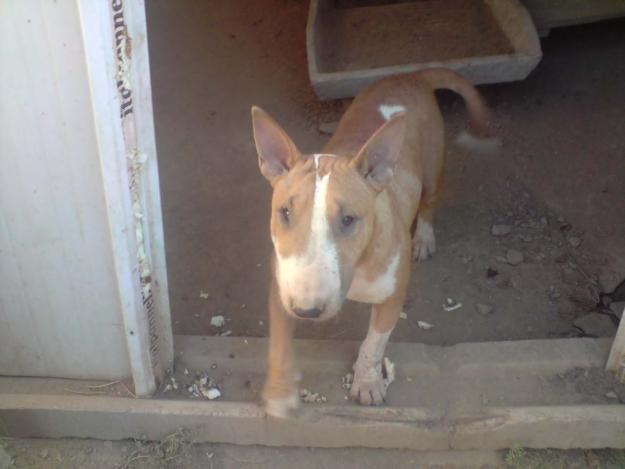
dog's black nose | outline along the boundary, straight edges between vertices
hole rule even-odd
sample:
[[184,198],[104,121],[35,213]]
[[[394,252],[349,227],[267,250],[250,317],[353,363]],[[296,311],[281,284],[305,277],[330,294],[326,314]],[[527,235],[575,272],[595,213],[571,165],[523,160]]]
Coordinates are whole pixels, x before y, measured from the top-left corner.
[[295,307],[294,312],[298,317],[303,318],[310,319],[319,317],[321,313],[322,312],[320,308],[304,309],[296,308]]

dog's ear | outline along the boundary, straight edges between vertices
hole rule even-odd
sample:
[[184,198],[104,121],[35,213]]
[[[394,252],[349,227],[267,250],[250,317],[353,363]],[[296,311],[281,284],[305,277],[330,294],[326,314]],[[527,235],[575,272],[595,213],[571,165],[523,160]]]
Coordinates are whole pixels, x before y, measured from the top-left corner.
[[264,111],[260,108],[255,106],[252,109],[253,134],[258,155],[258,162],[261,173],[273,184],[276,177],[289,170],[299,158],[300,154],[293,142],[282,128]]
[[389,183],[393,176],[396,164],[399,158],[400,151],[403,144],[406,125],[405,113],[401,113],[396,115],[387,122],[377,129],[360,150],[357,155],[351,162],[352,167],[362,174],[369,183],[373,186],[375,190],[380,191]]

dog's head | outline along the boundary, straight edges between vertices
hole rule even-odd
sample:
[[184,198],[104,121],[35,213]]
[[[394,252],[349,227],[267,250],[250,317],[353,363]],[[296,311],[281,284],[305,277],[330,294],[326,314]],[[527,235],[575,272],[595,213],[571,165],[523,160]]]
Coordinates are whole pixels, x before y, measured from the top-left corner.
[[324,320],[335,316],[343,303],[352,280],[354,269],[370,241],[374,226],[376,197],[392,179],[403,140],[405,125],[405,115],[397,115],[380,127],[356,154],[302,154],[282,128],[267,114],[255,106],[252,110],[253,128],[260,170],[273,186],[271,221],[271,233],[276,259],[276,275],[282,303],[288,313],[299,318]]

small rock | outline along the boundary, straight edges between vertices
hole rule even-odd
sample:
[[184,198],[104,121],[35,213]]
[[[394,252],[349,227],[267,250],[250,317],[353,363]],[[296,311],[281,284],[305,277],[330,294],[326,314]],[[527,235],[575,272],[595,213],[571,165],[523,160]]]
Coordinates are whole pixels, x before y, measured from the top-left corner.
[[610,311],[619,318],[622,318],[623,313],[625,309],[625,301],[620,301],[622,302],[614,302],[610,304]]
[[477,303],[475,306],[477,312],[482,315],[486,316],[493,312],[493,306],[492,306],[488,304],[481,303]]
[[506,254],[506,260],[508,264],[515,266],[521,264],[524,260],[524,256],[522,255],[524,254],[519,251],[513,249],[509,249]]
[[451,298],[446,298],[446,303],[442,305],[443,309],[448,312],[450,312],[459,309],[463,306],[461,302],[458,302]]
[[218,388],[214,387],[212,387],[207,389],[203,387],[200,391],[203,396],[210,400],[213,400],[218,398],[221,397],[221,392]]
[[606,399],[607,398],[612,399],[616,399],[618,398],[617,394],[613,391],[610,391],[605,394]]
[[327,402],[327,398],[324,396],[316,392],[312,392],[305,388],[300,391],[300,396],[303,402],[308,403],[323,403]]
[[491,234],[494,236],[504,236],[508,234],[512,231],[512,227],[510,225],[502,224],[493,224],[491,227]]
[[232,333],[231,329],[226,331],[222,332],[220,335],[225,337],[226,336],[230,336]]
[[594,337],[613,337],[615,333],[616,327],[609,315],[593,312],[582,316],[574,321],[574,326],[582,330],[587,335]]
[[418,321],[417,324],[419,328],[426,330],[428,330],[434,327],[434,325],[426,322],[424,321]]
[[49,451],[48,448],[45,448],[41,451],[40,456],[43,459],[47,459],[49,455]]
[[569,237],[568,240],[569,244],[575,249],[579,247],[580,246],[582,241],[581,240],[579,237]]
[[[622,280],[622,276],[608,269],[601,269],[598,275],[598,281],[602,291],[608,293],[616,292],[615,291],[623,279]],[[618,299],[618,295],[616,298]]]
[[200,291],[199,297],[202,299],[209,299],[210,295],[208,292]]
[[331,135],[335,132],[337,127],[338,127],[338,122],[336,121],[332,121],[334,122],[319,123],[318,128],[319,132],[323,134]]
[[212,316],[210,321],[210,325],[216,327],[223,327],[225,323],[225,321],[224,316],[220,315],[216,315]]
[[407,319],[407,314],[403,311],[399,313],[400,320],[401,319],[405,319],[403,320]]

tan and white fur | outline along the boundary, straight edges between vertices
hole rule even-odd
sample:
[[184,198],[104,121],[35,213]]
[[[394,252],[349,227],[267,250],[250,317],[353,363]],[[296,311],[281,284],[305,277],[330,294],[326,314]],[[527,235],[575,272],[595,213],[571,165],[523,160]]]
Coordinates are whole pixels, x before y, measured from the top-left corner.
[[[381,371],[384,350],[402,309],[409,279],[411,259],[425,260],[436,250],[432,221],[434,208],[439,197],[445,154],[443,120],[433,92],[438,88],[452,89],[464,97],[469,113],[469,133],[475,138],[489,137],[488,110],[475,88],[459,75],[444,69],[431,69],[383,79],[365,89],[355,99],[342,118],[335,133],[319,154],[302,154],[281,127],[257,106],[252,109],[253,128],[261,172],[272,184],[271,235],[274,247],[272,278],[269,297],[270,333],[268,372],[263,394],[268,415],[284,418],[297,403],[297,371],[294,366],[292,339],[296,320],[319,321],[336,316],[345,299],[372,304],[372,311],[368,333],[354,365],[354,379],[351,389],[351,396],[362,405],[381,404],[387,394]],[[411,227],[416,218],[416,231],[411,240]]]

